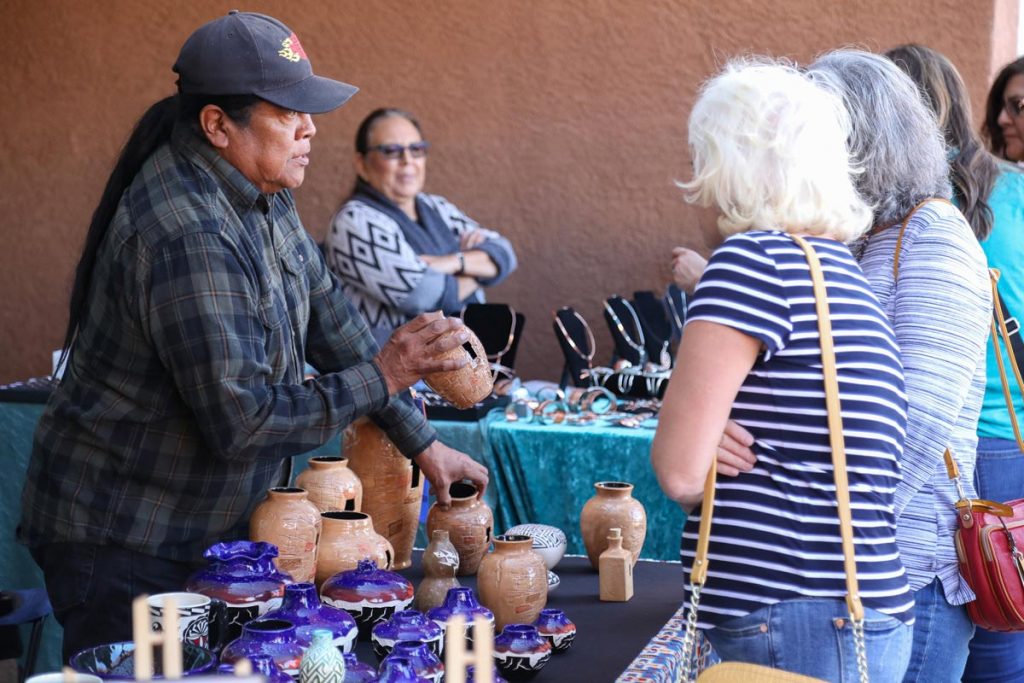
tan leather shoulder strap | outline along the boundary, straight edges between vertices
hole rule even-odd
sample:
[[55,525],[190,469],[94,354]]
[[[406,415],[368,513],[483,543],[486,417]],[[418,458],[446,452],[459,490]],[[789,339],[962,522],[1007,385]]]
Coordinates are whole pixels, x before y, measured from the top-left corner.
[[905,230],[914,214],[925,205],[931,202],[942,202],[952,204],[948,200],[941,198],[928,198],[917,205],[907,215],[901,223],[894,254],[893,263],[893,276],[894,280],[898,277],[899,267],[899,262]]

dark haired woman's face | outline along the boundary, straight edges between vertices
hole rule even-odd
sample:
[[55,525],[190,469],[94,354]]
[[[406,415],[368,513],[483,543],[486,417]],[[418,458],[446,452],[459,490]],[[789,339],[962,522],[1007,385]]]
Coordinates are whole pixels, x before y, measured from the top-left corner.
[[1024,161],[1024,111],[1012,116],[1007,112],[1006,103],[1017,103],[1024,100],[1024,74],[1017,74],[1008,81],[1004,89],[1003,96],[1004,107],[997,120],[1005,140],[1004,156],[1008,159],[1014,161]]
[[359,175],[374,188],[399,206],[410,205],[424,186],[426,170],[426,156],[414,157],[407,149],[398,159],[389,159],[374,148],[381,145],[397,145],[406,147],[410,144],[423,141],[420,133],[411,122],[400,116],[389,116],[375,123],[370,132],[368,143],[369,151],[364,155],[356,155],[356,169]]

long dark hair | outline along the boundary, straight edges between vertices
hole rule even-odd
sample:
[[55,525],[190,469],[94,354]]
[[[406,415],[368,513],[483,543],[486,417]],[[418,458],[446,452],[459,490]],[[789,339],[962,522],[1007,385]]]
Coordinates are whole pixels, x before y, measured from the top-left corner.
[[1004,105],[1004,92],[1009,81],[1016,75],[1024,74],[1024,56],[1003,67],[992,84],[986,100],[985,117],[982,129],[982,136],[988,140],[990,150],[997,156],[1005,159],[1005,139],[998,121]]
[[78,329],[87,314],[87,300],[95,259],[123,195],[145,162],[158,147],[169,140],[176,123],[180,121],[200,134],[199,113],[208,104],[218,105],[237,125],[247,126],[250,120],[252,107],[261,100],[251,95],[218,96],[178,95],[165,98],[152,105],[136,123],[115,164],[91,219],[80,259],[77,265],[70,298],[68,323],[62,348],[61,364],[69,353]]
[[889,50],[885,54],[916,83],[935,114],[947,146],[955,155],[950,162],[950,175],[954,188],[954,196],[978,239],[983,240],[991,233],[993,216],[987,200],[999,174],[996,160],[988,153],[979,137],[972,127],[972,114],[965,84],[953,64],[941,53],[921,45],[909,44]]
[[[365,156],[369,150],[369,139],[373,128],[378,121],[388,117],[395,116],[403,118],[413,125],[422,138],[423,130],[417,119],[408,111],[393,107],[377,108],[369,113],[360,124],[357,130],[355,140],[355,149],[361,156]],[[357,178],[352,194],[354,194],[359,185],[361,179]]]

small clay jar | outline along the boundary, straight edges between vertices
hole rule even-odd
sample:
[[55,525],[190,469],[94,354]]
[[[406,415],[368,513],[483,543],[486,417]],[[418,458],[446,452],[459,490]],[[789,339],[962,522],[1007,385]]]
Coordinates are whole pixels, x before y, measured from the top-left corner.
[[532,624],[546,604],[548,584],[546,566],[542,557],[532,549],[532,538],[524,535],[502,535],[494,538],[494,551],[483,558],[478,571],[477,582],[481,603],[494,613],[496,630],[502,629],[508,624]]
[[642,504],[632,497],[633,485],[625,482],[598,482],[594,484],[597,493],[585,503],[580,516],[580,523],[584,543],[592,568],[599,569],[599,556],[608,546],[608,537],[612,528],[621,529],[623,547],[631,552],[634,566],[639,556],[645,539],[647,523],[645,510]]
[[493,515],[491,509],[479,497],[478,489],[472,484],[464,482],[456,482],[450,485],[451,507],[447,510],[442,510],[436,502],[430,507],[427,518],[427,532],[432,536],[435,530],[446,530],[459,556],[457,575],[462,576],[475,574],[491,542],[493,525]]
[[[462,346],[458,346],[439,356],[438,359],[451,359],[468,358],[468,363],[458,370],[434,373],[425,376],[424,380],[432,389],[449,403],[460,409],[469,408],[489,396],[493,388],[493,377],[483,345],[475,334],[467,327],[462,327],[469,335],[468,343],[472,349],[472,354]],[[452,335],[458,333],[454,331],[445,334]]]
[[448,531],[436,528],[431,535],[431,540],[424,552],[422,559],[424,578],[416,589],[415,608],[423,613],[442,604],[449,589],[461,585],[456,577],[459,566],[459,557],[457,551],[450,541]]
[[378,426],[365,416],[353,422],[343,433],[343,451],[348,458],[350,468],[359,478],[363,487],[361,510],[371,516],[375,530],[390,542],[394,550],[391,568],[398,570],[411,566],[412,550],[418,528],[423,495],[423,478],[419,469],[411,459],[405,457]]
[[266,499],[257,506],[250,519],[249,533],[251,541],[270,543],[277,546],[279,553],[275,563],[279,570],[287,573],[297,582],[311,582],[316,572],[316,548],[321,529],[320,511],[308,499],[308,492],[301,488],[279,487],[269,489]]
[[319,588],[325,581],[336,574],[356,568],[361,560],[368,559],[373,560],[378,567],[387,570],[392,569],[394,550],[389,541],[375,531],[370,516],[362,512],[348,512],[341,511],[321,513],[323,529],[318,548],[318,559],[316,575],[316,583]]
[[296,486],[306,489],[309,495],[309,499],[321,512],[340,511],[361,511],[363,488],[358,476],[350,469],[348,459],[344,457],[334,456],[316,456],[309,459],[309,467],[298,475],[295,481]]

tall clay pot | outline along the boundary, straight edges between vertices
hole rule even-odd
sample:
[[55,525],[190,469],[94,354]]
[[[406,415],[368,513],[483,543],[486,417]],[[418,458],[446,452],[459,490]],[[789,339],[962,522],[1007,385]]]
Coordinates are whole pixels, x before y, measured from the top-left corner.
[[270,489],[266,498],[255,509],[250,519],[249,535],[252,541],[270,543],[277,546],[279,554],[275,561],[277,567],[288,574],[297,582],[311,582],[316,572],[316,550],[321,528],[320,512],[308,499],[308,493],[301,488],[279,487]]
[[391,568],[402,569],[410,566],[413,545],[419,522],[419,515],[423,493],[423,480],[419,469],[410,459],[406,458],[379,428],[367,418],[363,417],[352,423],[344,432],[343,450],[349,461],[349,468],[359,477],[363,487],[362,511],[370,515],[375,529],[391,543],[394,549]]
[[340,511],[361,511],[363,488],[358,476],[349,467],[348,458],[336,456],[316,456],[309,459],[309,467],[298,475],[295,481],[296,486],[306,489],[309,494],[309,499],[321,512]]
[[449,510],[442,510],[435,502],[429,510],[426,523],[428,535],[432,536],[435,530],[447,530],[459,557],[458,575],[463,576],[475,574],[491,542],[492,537],[493,519],[492,511],[479,497],[478,489],[473,485],[462,481],[451,484],[449,491],[452,502]]
[[424,552],[422,559],[424,578],[416,589],[415,600],[415,609],[425,613],[429,610],[442,604],[449,589],[461,585],[456,577],[459,566],[458,552],[450,541],[448,530],[437,529],[432,532],[430,541]]
[[441,372],[425,375],[424,380],[433,390],[448,402],[457,408],[464,409],[471,407],[489,396],[493,388],[493,376],[484,347],[475,334],[468,328],[464,328],[469,334],[468,343],[472,349],[471,354],[462,346],[458,346],[439,356],[438,359],[452,359],[467,358],[469,362],[458,370]]
[[643,505],[631,496],[633,485],[625,482],[596,482],[594,486],[597,494],[586,502],[582,510],[580,520],[582,534],[588,557],[593,568],[599,569],[599,556],[608,546],[608,537],[612,528],[620,528],[622,535],[622,546],[631,552],[634,566],[639,556],[645,539],[647,522]]
[[370,516],[363,512],[322,512],[323,530],[320,538],[316,576],[316,583],[318,587],[331,577],[341,572],[355,569],[361,560],[368,559],[372,560],[382,569],[393,569],[394,549],[388,540],[376,532]]
[[506,624],[530,624],[537,618],[547,602],[547,569],[543,558],[532,549],[532,538],[524,535],[503,535],[494,537],[494,551],[483,558],[478,571],[477,582],[481,603],[494,613],[496,630],[503,629]]

